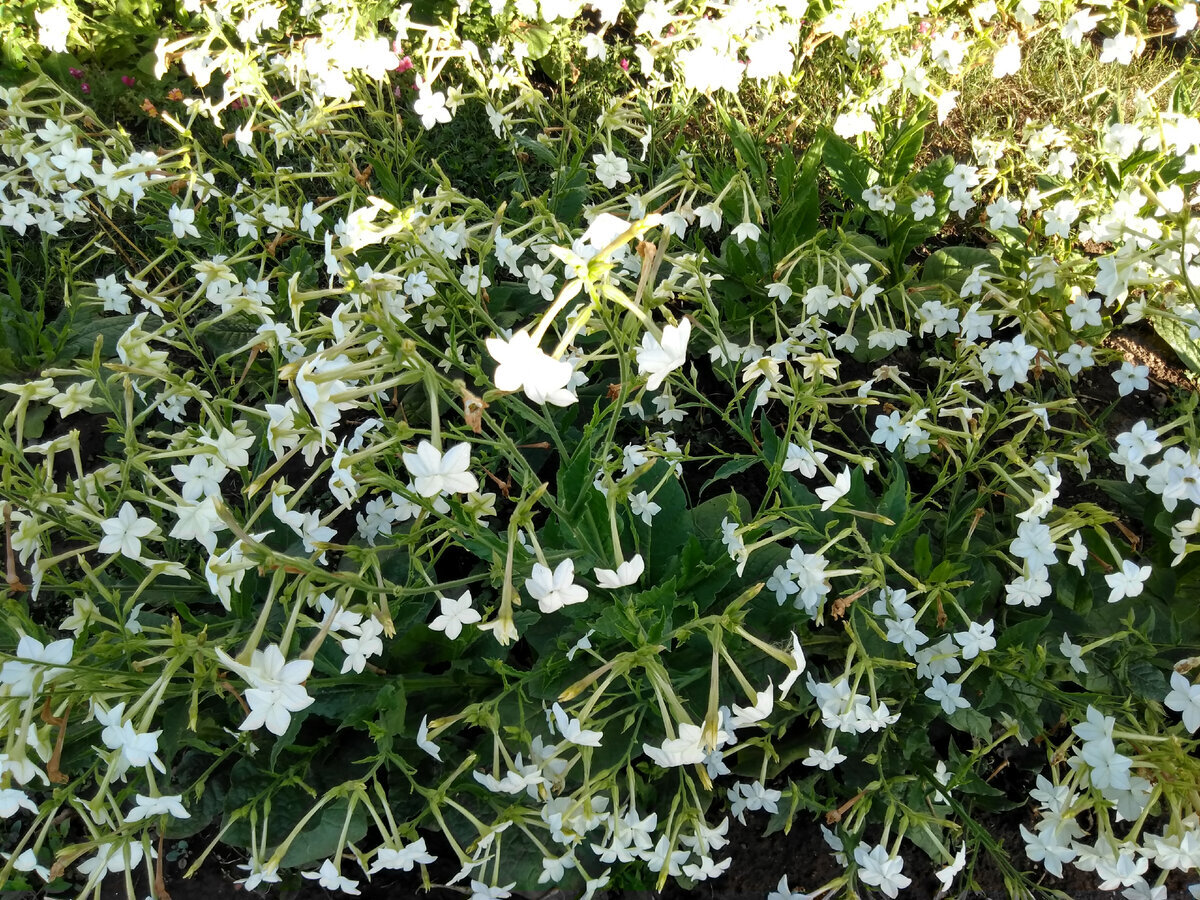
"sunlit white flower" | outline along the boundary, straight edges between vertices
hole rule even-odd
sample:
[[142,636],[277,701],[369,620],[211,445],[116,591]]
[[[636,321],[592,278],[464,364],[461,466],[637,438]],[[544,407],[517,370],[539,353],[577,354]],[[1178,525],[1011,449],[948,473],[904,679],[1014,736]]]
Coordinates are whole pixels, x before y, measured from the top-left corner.
[[433,128],[437,124],[449,123],[452,119],[452,112],[447,106],[445,93],[440,91],[435,92],[426,84],[421,86],[418,92],[418,96],[413,105],[414,112],[419,116],[424,128],[428,130]]
[[691,319],[684,318],[680,325],[667,325],[663,327],[661,341],[657,340],[650,332],[644,332],[641,345],[635,352],[640,374],[650,376],[647,383],[647,390],[654,391],[660,387],[667,374],[681,367],[686,360],[687,346],[691,330]]
[[489,353],[499,364],[494,376],[495,387],[504,391],[523,390],[534,403],[550,403],[557,406],[568,406],[578,401],[577,397],[567,386],[573,374],[571,363],[555,359],[544,353],[525,331],[520,331],[507,341],[500,338],[488,338],[485,343]]
[[221,650],[217,650],[217,656],[225,666],[237,672],[252,686],[245,691],[245,698],[251,712],[240,726],[240,730],[253,730],[265,726],[273,734],[280,736],[286,732],[291,722],[291,713],[304,710],[315,701],[308,694],[303,684],[311,672],[313,664],[311,660],[298,659],[287,662],[278,644],[272,644],[263,649],[254,649],[249,666],[238,663]]
[[50,52],[66,52],[66,43],[70,29],[70,22],[67,8],[62,5],[56,5],[48,9],[35,11],[34,16],[39,26],[38,43]]
[[631,180],[627,161],[608,150],[602,154],[595,154],[592,159],[596,167],[596,177],[606,188],[613,189],[618,184],[628,184]]
[[1014,32],[1009,34],[1008,40],[996,53],[993,59],[992,75],[994,79],[1000,79],[1019,72],[1021,65],[1021,48],[1019,36]]
[[1120,396],[1127,396],[1133,392],[1149,389],[1149,368],[1145,365],[1136,365],[1127,360],[1122,362],[1120,368],[1111,374],[1113,379],[1117,384]]

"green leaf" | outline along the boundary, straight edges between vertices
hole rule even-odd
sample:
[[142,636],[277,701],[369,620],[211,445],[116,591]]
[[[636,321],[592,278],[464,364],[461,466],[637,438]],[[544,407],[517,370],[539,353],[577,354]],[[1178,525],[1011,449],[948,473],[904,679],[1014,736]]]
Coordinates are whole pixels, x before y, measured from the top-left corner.
[[[674,574],[677,557],[690,535],[686,526],[691,524],[687,509],[687,499],[677,479],[668,476],[653,498],[661,508],[654,519],[655,525],[647,525],[639,519],[635,520],[635,529],[638,535],[639,549],[645,561],[647,582],[656,583]],[[659,460],[644,477],[649,484],[657,484],[667,473],[667,463]]]
[[633,597],[633,605],[638,618],[646,632],[646,640],[651,643],[656,643],[672,628],[673,610],[679,596],[674,578],[647,590],[641,592]]
[[574,169],[564,183],[559,185],[552,201],[552,212],[559,221],[573,225],[579,218],[587,198],[587,191],[589,180],[587,172],[582,169]]
[[1139,483],[1128,483],[1124,481],[1108,479],[1095,479],[1091,482],[1098,487],[1116,503],[1122,511],[1140,521],[1147,521],[1146,508],[1151,496],[1144,486]]
[[[121,335],[133,324],[135,317],[131,315],[103,316],[80,316],[72,323],[72,327],[58,356],[58,362],[66,363],[78,358],[91,358],[97,338],[102,340],[101,358],[110,358],[116,355],[116,344]],[[147,331],[155,326],[148,321],[146,325]]]
[[528,47],[528,55],[531,60],[538,60],[547,55],[553,45],[554,37],[550,29],[541,25],[536,25],[526,29],[523,33],[523,37]]
[[1012,648],[1018,648],[1031,649],[1039,643],[1039,639],[1046,631],[1052,619],[1052,615],[1048,614],[1042,617],[1027,619],[1016,624],[1006,626],[997,638],[996,649],[1001,650]]
[[713,484],[748,469],[760,460],[758,456],[738,456],[728,460],[720,466],[714,476],[704,483],[698,495],[703,496],[709,487]]
[[957,709],[947,720],[951,726],[959,730],[967,732],[981,741],[987,741],[991,740],[992,726],[991,720],[986,716],[969,707],[965,709]]
[[827,129],[823,129],[820,133],[823,146],[822,158],[826,169],[832,181],[855,206],[861,203],[863,194],[869,185],[872,168],[866,159],[850,144]]
[[[1200,375],[1200,342],[1190,337],[1191,326],[1175,319],[1161,316],[1150,316],[1151,321],[1157,333],[1176,353],[1194,375]],[[1176,307],[1176,312],[1182,314],[1195,314],[1197,308],[1193,305]]]
[[[780,257],[798,245],[812,238],[818,232],[819,222],[820,200],[818,190],[818,175],[823,153],[823,140],[819,134],[804,153],[798,173],[791,175],[795,168],[795,160],[786,150],[782,155],[775,174],[777,182],[786,177],[791,183],[785,193],[781,183],[781,194],[779,206],[770,219],[769,240],[781,251],[774,256]],[[783,163],[784,158],[788,160],[788,164]]]
[[888,144],[885,150],[884,159],[888,167],[889,181],[895,183],[905,178],[910,171],[923,145],[925,130],[930,121],[922,115],[913,122],[904,127]]
[[[355,804],[353,811],[349,812],[349,799],[339,798],[323,808],[309,821],[289,847],[282,860],[282,865],[289,867],[300,867],[329,858],[337,851],[345,822],[349,813],[349,824],[346,831],[347,840],[355,843],[362,840],[367,830],[367,814],[362,804]],[[288,791],[286,804],[281,804],[278,793],[273,799],[271,810],[271,832],[275,833],[276,818],[282,807],[294,826],[311,807],[308,795],[297,791]]]
[[1000,274],[999,260],[992,252],[978,247],[956,246],[937,250],[926,260],[922,273],[922,282],[926,284],[943,284],[956,295],[960,292],[963,282],[976,266],[984,265],[986,273]]
[[933,565],[929,534],[927,532],[921,534],[917,539],[914,546],[914,573],[921,579],[925,579],[932,569]]
[[767,171],[766,162],[760,149],[761,141],[748,131],[744,124],[728,114],[721,105],[714,107],[721,118],[725,133],[729,138],[742,162],[753,177],[755,188],[759,194],[765,191],[767,184]]
[[1138,659],[1131,662],[1125,670],[1125,678],[1134,694],[1145,700],[1160,702],[1168,692],[1168,682],[1162,671],[1147,659]]
[[[694,531],[702,541],[716,541],[721,535],[721,522],[726,518],[742,522],[748,521],[750,517],[750,503],[744,498],[733,493],[713,498],[694,508],[692,512]],[[738,510],[737,515],[731,515],[731,504]]]

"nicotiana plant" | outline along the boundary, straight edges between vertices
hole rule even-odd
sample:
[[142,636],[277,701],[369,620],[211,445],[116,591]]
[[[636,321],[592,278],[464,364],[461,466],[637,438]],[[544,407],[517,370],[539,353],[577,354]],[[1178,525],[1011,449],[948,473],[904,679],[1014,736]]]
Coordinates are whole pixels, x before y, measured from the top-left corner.
[[[1196,367],[1199,234],[1191,221],[1200,156],[1191,64],[1134,95],[1108,88],[1078,99],[1086,115],[971,136],[970,153],[942,154],[937,141],[970,77],[1013,78],[1029,41],[1050,40],[1109,69],[1132,66],[1151,40],[1190,40],[1196,4],[1153,15],[1134,5],[851,3],[504,2],[449,5],[188,0],[147,50],[146,83],[187,78],[137,120],[90,105],[80,80],[53,67],[99,26],[77,5],[16,5],[0,19],[28,67],[0,109],[0,234],[5,256],[4,323],[38,339],[0,346],[5,590],[0,673],[0,814],[9,820],[0,881],[88,896],[111,874],[134,896],[165,893],[165,840],[204,837],[193,871],[223,842],[245,852],[244,887],[277,884],[289,870],[350,895],[384,870],[421,871],[489,899],[557,884],[586,897],[611,884],[697,884],[728,870],[731,819],[779,830],[818,816],[841,873],[822,885],[783,879],[771,897],[833,896],[865,886],[893,897],[913,884],[904,856],[927,854],[942,890],[969,886],[978,854],[991,853],[1014,895],[1071,865],[1127,897],[1159,898],[1200,864],[1196,599],[1200,466],[1194,392],[1136,408],[1152,372],[1119,350],[1113,332],[1145,320]],[[1028,804],[1019,846],[1000,846],[978,817]],[[815,77],[837,86],[829,109],[805,109],[801,91]],[[1028,781],[1016,802],[992,781],[1011,759]]]

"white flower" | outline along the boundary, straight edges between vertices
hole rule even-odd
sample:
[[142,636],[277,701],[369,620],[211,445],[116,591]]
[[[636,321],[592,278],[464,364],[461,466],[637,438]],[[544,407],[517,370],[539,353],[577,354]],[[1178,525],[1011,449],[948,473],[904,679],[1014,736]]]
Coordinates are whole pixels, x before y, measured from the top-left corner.
[[155,797],[147,797],[139,794],[135,796],[135,807],[126,814],[125,819],[126,823],[136,822],[154,816],[169,815],[177,819],[191,818],[189,814],[182,805],[182,795],[166,795]]
[[39,10],[34,13],[35,18],[39,26],[38,42],[47,50],[51,52],[65,52],[67,39],[70,29],[67,7],[57,5],[47,10]]
[[869,849],[866,844],[859,844],[854,851],[855,862],[859,868],[858,877],[863,883],[874,886],[878,886],[885,895],[891,898],[897,897],[898,891],[909,886],[912,880],[902,874],[903,859],[899,857],[889,857],[882,844]]
[[722,213],[719,207],[711,204],[707,204],[696,208],[694,212],[698,218],[699,224],[701,228],[708,228],[713,231],[719,230],[722,225]]
[[180,207],[174,204],[168,212],[168,218],[171,224],[174,235],[177,239],[182,239],[186,236],[199,237],[199,232],[194,224],[195,212],[191,207]]
[[851,475],[849,467],[844,467],[842,471],[836,476],[832,485],[815,489],[815,494],[823,501],[821,511],[828,511],[838,500],[849,492],[851,485]]
[[440,596],[440,613],[429,626],[432,630],[443,631],[447,637],[452,640],[456,639],[460,634],[464,625],[478,623],[482,618],[479,612],[472,608],[472,593],[468,589],[457,599]]
[[956,875],[964,868],[966,860],[966,846],[964,842],[960,847],[953,861],[948,865],[935,873],[935,876],[942,885],[942,891],[949,891],[951,883]]
[[1105,39],[1102,44],[1102,48],[1099,62],[1104,63],[1116,62],[1121,65],[1128,66],[1135,55],[1140,55],[1145,43],[1136,35],[1122,31],[1121,33]]
[[237,867],[248,873],[247,877],[239,880],[234,883],[241,885],[248,891],[253,891],[261,884],[279,883],[281,879],[278,870],[278,863],[270,860],[264,862],[252,855],[247,864],[241,864]]
[[795,443],[789,443],[786,452],[786,457],[781,468],[785,472],[799,471],[804,478],[813,478],[816,474],[818,465],[824,462],[828,457],[827,453],[812,450],[811,447],[799,445]]
[[17,658],[4,662],[0,669],[0,684],[9,685],[8,696],[13,697],[23,697],[31,694],[36,676],[41,673],[43,686],[67,670],[56,667],[70,664],[72,657],[73,639],[65,638],[46,645],[28,635],[22,635],[13,654]]
[[958,632],[953,635],[954,640],[963,648],[962,658],[968,660],[974,659],[979,653],[989,651],[995,648],[997,640],[992,636],[994,628],[994,620],[989,620],[986,624],[981,624],[974,622],[970,623],[966,632]]
[[830,771],[848,758],[834,745],[828,752],[815,747],[810,748],[807,757],[802,761],[804,765],[818,768],[824,771]]
[[568,716],[559,703],[556,702],[551,709],[558,732],[566,741],[580,746],[599,747],[603,736],[601,732],[583,729],[579,720]]
[[1118,371],[1112,373],[1113,380],[1118,384],[1120,396],[1124,397],[1134,392],[1149,389],[1149,368],[1145,365],[1137,365],[1125,360]]
[[926,697],[940,704],[946,715],[951,715],[958,709],[965,709],[970,707],[970,702],[961,696],[961,683],[947,683],[943,676],[938,676],[933,679],[932,684],[924,693]]
[[1010,33],[1007,42],[994,56],[992,73],[993,79],[1000,79],[1018,72],[1021,66],[1021,52],[1020,41],[1016,33]]
[[728,720],[727,724],[731,729],[741,728],[764,720],[773,712],[774,700],[774,686],[770,681],[766,689],[757,693],[754,705],[750,707],[742,707],[735,704],[732,705],[732,714]]
[[573,374],[573,368],[570,363],[552,358],[543,352],[523,329],[507,341],[497,338],[488,338],[485,343],[489,353],[499,364],[493,380],[499,390],[510,391],[524,390],[529,399],[536,403],[548,403],[565,407],[577,402],[577,397],[567,386]]
[[357,888],[358,882],[340,875],[331,859],[326,859],[317,872],[307,871],[301,873],[306,879],[319,881],[320,886],[328,890],[336,890],[352,895],[357,895],[361,893]]
[[1069,634],[1064,632],[1062,639],[1059,646],[1059,651],[1067,660],[1074,671],[1080,674],[1088,674],[1088,669],[1082,658],[1083,647],[1072,642],[1069,637]]
[[649,375],[647,390],[654,391],[660,387],[667,374],[683,365],[686,360],[686,352],[691,330],[691,319],[684,318],[680,325],[668,325],[663,328],[661,342],[648,332],[643,335],[642,344],[635,352],[640,374]]
[[791,654],[793,667],[780,685],[780,697],[785,698],[788,692],[800,675],[806,670],[806,660],[803,650],[795,633],[791,632],[792,646]]
[[434,497],[444,493],[468,493],[478,490],[479,485],[475,476],[468,471],[470,463],[470,445],[464,442],[457,444],[443,454],[423,439],[419,444],[415,453],[402,453],[402,461],[414,479],[414,489],[421,497]]
[[[650,499],[646,490],[630,496],[631,511],[636,515],[641,517],[642,521],[647,525],[651,525],[654,516],[661,511],[661,505]],[[656,402],[661,398],[655,398]]]
[[791,74],[795,61],[795,57],[790,44],[789,35],[782,31],[771,33],[749,45],[746,50],[749,62],[746,68],[746,76],[755,79],[765,79],[774,76],[785,76]]
[[873,131],[876,123],[868,112],[852,112],[841,113],[835,121],[833,127],[834,133],[846,140],[851,140],[861,134]]
[[503,900],[511,896],[511,889],[515,886],[515,882],[505,886],[489,886],[482,882],[472,879],[471,884],[471,895],[470,900]]
[[534,565],[530,576],[525,583],[526,589],[534,600],[538,601],[539,610],[545,614],[553,613],[564,606],[585,602],[588,595],[587,589],[574,583],[574,561],[568,558],[561,561],[553,571],[539,563]]
[[985,208],[988,219],[988,227],[993,230],[1018,227],[1019,223],[1018,214],[1021,210],[1022,205],[1020,201],[1011,201],[1004,197],[999,197]]
[[913,202],[911,206],[911,211],[914,221],[921,221],[936,213],[936,203],[934,197],[928,193],[922,193]]
[[641,555],[637,554],[632,559],[620,564],[616,570],[598,568],[594,568],[594,575],[599,585],[606,588],[615,589],[633,584],[640,578],[644,571],[644,561]]
[[1200,727],[1200,684],[1191,684],[1183,674],[1174,671],[1171,678],[1171,690],[1164,699],[1164,705],[1171,710],[1181,713],[1184,726],[1190,733],[1195,733]]
[[397,849],[386,847],[380,847],[375,860],[368,871],[368,875],[373,875],[385,869],[394,870],[412,871],[414,865],[423,865],[435,862],[437,857],[427,851],[424,837],[406,845],[402,845]]
[[438,745],[428,739],[428,718],[427,715],[423,717],[418,729],[416,740],[418,747],[434,758],[440,761],[440,749]]
[[627,161],[608,150],[605,154],[593,154],[593,161],[596,167],[596,177],[605,187],[611,190],[618,184],[628,184],[631,180]]
[[132,504],[126,501],[119,511],[117,516],[100,522],[104,535],[98,547],[100,553],[112,554],[119,553],[129,559],[134,560],[140,559],[141,549],[141,539],[156,534],[157,526],[152,520],[138,515]]
[[700,726],[683,723],[678,726],[679,737],[674,739],[665,739],[659,747],[643,743],[643,750],[655,763],[664,768],[698,764],[702,764],[707,754],[702,745],[702,730]]
[[271,644],[264,650],[254,649],[249,667],[238,663],[221,650],[217,650],[217,656],[224,665],[238,672],[251,686],[245,693],[245,699],[251,710],[245,721],[239,726],[240,730],[253,730],[265,726],[273,734],[280,736],[286,732],[291,722],[291,713],[305,709],[315,701],[307,692],[303,684],[311,672],[313,664],[311,660],[286,660],[278,644]]
[[708,45],[702,45],[678,54],[677,61],[686,84],[690,88],[699,92],[710,93],[723,88],[731,93],[736,93],[745,69],[737,58]]
[[17,813],[22,808],[36,814],[39,808],[32,802],[23,791],[13,788],[2,788],[0,792],[0,820],[7,820]]
[[735,227],[732,231],[733,236],[735,236],[739,244],[744,243],[746,239],[752,242],[757,242],[761,235],[761,230],[756,224],[748,222],[744,222]]
[[1145,581],[1149,578],[1152,571],[1151,566],[1139,566],[1131,560],[1122,560],[1120,570],[1105,576],[1105,580],[1110,589],[1108,603],[1115,603],[1126,597],[1137,597],[1142,593]]
[[449,123],[452,118],[452,114],[446,103],[446,95],[442,92],[433,92],[428,85],[422,85],[418,93],[418,97],[413,106],[413,110],[420,117],[423,127],[428,130],[433,128],[435,124],[442,124]]
[[766,900],[808,900],[812,895],[800,892],[790,890],[786,873],[780,880],[775,890],[767,894]]

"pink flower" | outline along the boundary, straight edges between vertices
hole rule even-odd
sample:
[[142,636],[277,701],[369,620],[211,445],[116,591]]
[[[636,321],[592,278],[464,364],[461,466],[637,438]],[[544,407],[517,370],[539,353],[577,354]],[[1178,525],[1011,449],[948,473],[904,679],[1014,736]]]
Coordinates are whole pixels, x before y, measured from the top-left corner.
[[125,87],[133,87],[136,83],[136,78],[132,76],[128,75],[123,75],[120,80]]

